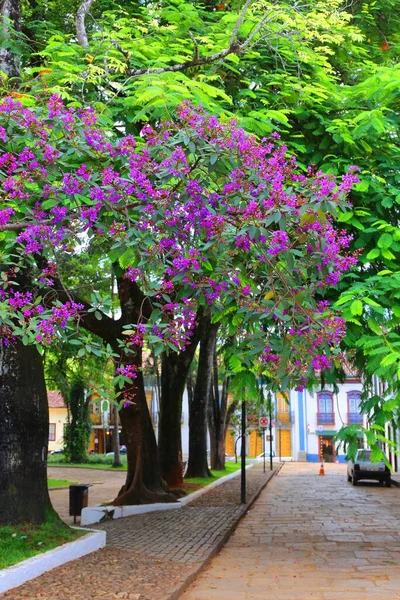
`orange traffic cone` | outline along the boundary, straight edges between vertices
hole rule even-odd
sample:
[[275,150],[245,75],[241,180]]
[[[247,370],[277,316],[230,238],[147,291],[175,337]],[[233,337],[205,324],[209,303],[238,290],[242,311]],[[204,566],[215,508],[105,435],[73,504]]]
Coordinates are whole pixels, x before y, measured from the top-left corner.
[[324,466],[322,462],[321,464],[319,472],[320,477],[321,476],[324,476],[325,474],[324,470]]

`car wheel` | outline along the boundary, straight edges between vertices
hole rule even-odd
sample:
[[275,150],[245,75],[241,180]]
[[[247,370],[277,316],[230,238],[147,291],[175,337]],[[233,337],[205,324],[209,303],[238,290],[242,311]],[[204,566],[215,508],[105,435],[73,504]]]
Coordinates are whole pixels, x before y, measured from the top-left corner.
[[347,481],[350,482],[352,481],[352,477],[349,475],[347,475]]
[[353,473],[352,480],[352,485],[355,486],[356,486],[358,482],[357,479]]
[[386,480],[386,487],[389,487],[390,489],[391,485],[391,480]]
[[379,485],[382,486],[384,482],[383,480],[379,480]]

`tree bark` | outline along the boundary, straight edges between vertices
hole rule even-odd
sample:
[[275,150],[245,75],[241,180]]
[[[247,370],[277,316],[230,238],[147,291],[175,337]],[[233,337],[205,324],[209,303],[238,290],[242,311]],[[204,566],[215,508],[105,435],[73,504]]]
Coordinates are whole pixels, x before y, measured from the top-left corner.
[[31,346],[24,346],[17,340],[8,346],[0,345],[0,421],[1,425],[0,446],[0,524],[25,522],[37,524],[43,523],[52,510],[48,492],[47,479],[47,457],[49,422],[47,397],[42,360],[36,349]]
[[130,363],[138,367],[137,378],[131,383],[126,383],[123,390],[131,399],[128,405],[122,408],[120,412],[120,417],[127,449],[128,468],[126,481],[113,503],[117,506],[161,502],[175,502],[177,497],[166,492],[162,483],[159,467],[156,441],[145,394],[144,382],[141,369],[142,359],[141,348],[138,348],[134,355],[131,355]]
[[113,449],[114,453],[113,466],[118,467],[122,466],[120,454],[120,444],[119,427],[118,423],[119,417],[119,413],[118,406],[112,407],[114,419],[113,442]]
[[91,6],[95,0],[83,0],[77,11],[76,16],[76,33],[78,42],[81,46],[85,47],[89,46],[86,29],[85,23],[85,19],[87,14]]
[[[3,40],[10,40],[11,37],[10,32],[10,27],[19,32],[21,28],[20,18],[21,20],[21,15],[20,0],[0,0],[0,28],[1,26]],[[0,71],[4,72],[9,77],[19,77],[20,73],[20,61],[18,56],[12,52],[10,48],[2,47],[4,48],[0,48]]]
[[158,448],[161,476],[169,486],[175,488],[183,485],[182,455],[181,426],[182,408],[182,401],[188,374],[199,340],[199,329],[197,324],[194,330],[189,344],[184,351],[178,354],[173,352],[163,353],[161,367],[161,388]]
[[210,456],[211,468],[215,470],[225,470],[225,452],[227,424],[227,403],[229,380],[228,376],[224,379],[222,387],[221,394],[219,393],[218,370],[218,365],[217,361],[216,350],[214,350],[213,365],[213,384],[211,387],[208,408],[208,424],[210,439]]
[[209,398],[212,380],[213,358],[219,324],[211,324],[211,318],[208,316],[202,318],[200,322],[200,348],[198,369],[192,403],[189,404],[189,456],[188,467],[185,476],[186,478],[195,477],[211,477],[211,473],[208,467],[207,456],[207,406]]

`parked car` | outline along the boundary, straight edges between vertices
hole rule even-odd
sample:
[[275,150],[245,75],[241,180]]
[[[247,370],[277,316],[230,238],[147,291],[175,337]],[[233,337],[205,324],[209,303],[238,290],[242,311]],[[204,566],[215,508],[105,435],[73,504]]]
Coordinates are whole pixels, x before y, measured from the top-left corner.
[[[121,445],[123,446],[120,446],[120,454],[127,454],[127,449],[125,445]],[[110,456],[112,457],[114,456],[114,452],[112,451],[107,453],[106,456]]]
[[64,449],[56,449],[58,450],[53,450],[49,451],[49,454],[52,455],[58,454],[62,454],[64,453]]
[[371,450],[362,449],[357,452],[354,462],[350,460],[347,466],[347,476],[348,482],[352,482],[354,486],[361,480],[377,480],[381,484],[385,483],[389,488],[391,485],[391,477],[390,470],[384,461],[376,462],[371,462]]

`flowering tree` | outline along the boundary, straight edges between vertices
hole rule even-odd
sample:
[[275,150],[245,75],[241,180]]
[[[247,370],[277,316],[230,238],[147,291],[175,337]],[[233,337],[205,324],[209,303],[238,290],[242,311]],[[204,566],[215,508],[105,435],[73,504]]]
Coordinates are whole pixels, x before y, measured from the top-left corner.
[[[142,351],[145,340],[157,353],[182,350],[190,343],[199,310],[211,321],[228,318],[234,322],[243,350],[265,362],[270,378],[284,387],[305,385],[314,371],[328,368],[345,331],[343,321],[322,298],[325,288],[336,284],[341,274],[355,264],[356,257],[345,252],[350,238],[334,229],[333,220],[338,208],[346,208],[346,196],[356,178],[353,168],[338,181],[320,172],[298,173],[295,160],[287,155],[285,146],[276,146],[273,139],[258,141],[231,122],[224,124],[187,103],[178,110],[175,122],[163,122],[156,130],[146,126],[139,141],[129,135],[117,139],[109,127],[99,126],[94,110],[66,108],[57,96],[52,96],[44,107],[26,108],[10,97],[0,104],[0,168],[3,197],[0,213],[3,271],[0,287],[2,345],[12,344],[16,336],[26,344],[42,346],[71,335],[81,354],[94,347],[82,329],[99,336],[115,360],[117,397],[128,451],[128,478],[114,504],[173,500],[163,489],[158,467],[155,439],[145,397],[142,372]],[[68,264],[88,248],[102,265],[110,261],[115,272],[120,311],[114,318],[107,309],[107,299],[95,294],[93,302],[81,296],[69,277]],[[16,286],[21,271],[30,283]]]

